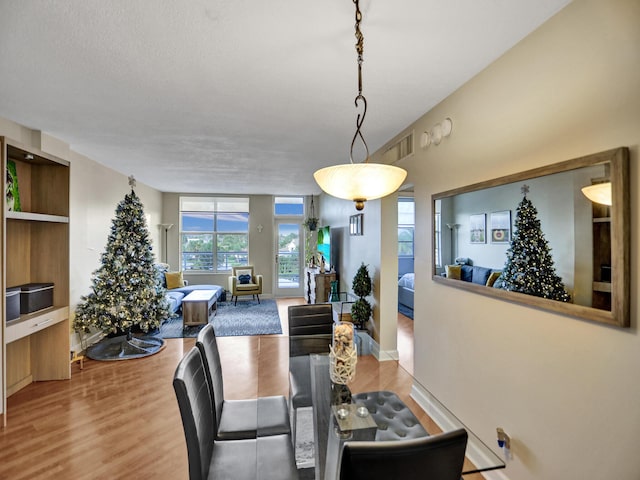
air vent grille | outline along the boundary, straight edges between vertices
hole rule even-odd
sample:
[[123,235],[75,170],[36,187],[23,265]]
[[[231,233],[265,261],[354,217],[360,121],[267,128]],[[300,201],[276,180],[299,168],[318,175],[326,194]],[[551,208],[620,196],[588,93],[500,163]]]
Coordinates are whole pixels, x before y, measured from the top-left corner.
[[384,163],[393,164],[413,154],[413,132],[402,138],[396,143],[392,145],[387,149],[383,155]]

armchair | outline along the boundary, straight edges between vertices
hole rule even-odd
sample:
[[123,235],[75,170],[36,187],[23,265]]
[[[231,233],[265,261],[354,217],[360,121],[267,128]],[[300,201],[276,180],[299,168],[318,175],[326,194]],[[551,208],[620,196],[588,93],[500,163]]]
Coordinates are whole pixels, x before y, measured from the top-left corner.
[[239,295],[251,295],[255,298],[257,297],[258,303],[260,303],[259,294],[262,294],[263,276],[255,274],[253,266],[240,266],[232,267],[232,276],[229,277],[228,282],[228,289],[231,294],[231,301],[235,295],[234,305],[237,305],[237,299]]

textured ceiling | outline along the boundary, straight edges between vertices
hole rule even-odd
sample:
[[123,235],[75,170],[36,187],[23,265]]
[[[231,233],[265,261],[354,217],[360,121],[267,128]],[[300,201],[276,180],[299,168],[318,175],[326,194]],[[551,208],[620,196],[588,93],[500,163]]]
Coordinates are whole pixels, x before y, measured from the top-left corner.
[[[348,162],[350,141],[355,129],[357,82],[353,2],[348,0],[301,1],[287,0],[1,0],[0,5],[0,116],[64,140],[76,151],[164,192],[303,194],[320,192],[311,175],[319,167]],[[369,106],[363,131],[372,153],[561,9],[569,0],[361,0],[364,41],[363,90]]]

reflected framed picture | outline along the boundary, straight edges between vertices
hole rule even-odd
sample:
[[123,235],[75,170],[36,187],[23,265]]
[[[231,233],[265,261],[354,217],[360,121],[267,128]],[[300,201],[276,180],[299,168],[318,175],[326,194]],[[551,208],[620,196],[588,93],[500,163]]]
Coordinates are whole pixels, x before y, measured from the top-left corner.
[[486,243],[486,214],[481,214],[470,215],[470,243],[475,244],[482,244]]
[[490,218],[490,225],[491,243],[496,244],[504,244],[510,242],[511,222],[511,210],[506,211],[492,212]]
[[354,235],[356,236],[363,235],[363,214],[358,214],[350,216],[349,227],[349,231],[350,235]]

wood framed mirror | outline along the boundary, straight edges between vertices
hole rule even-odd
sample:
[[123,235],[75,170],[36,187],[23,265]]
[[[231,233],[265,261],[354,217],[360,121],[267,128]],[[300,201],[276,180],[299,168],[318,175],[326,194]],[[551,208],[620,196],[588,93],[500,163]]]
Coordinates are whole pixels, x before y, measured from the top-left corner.
[[[447,191],[432,195],[433,254],[432,279],[438,283],[574,317],[629,328],[629,304],[630,246],[629,153],[626,146],[602,152]],[[522,279],[547,274],[558,280],[555,286],[563,289],[566,295],[550,295],[551,287],[531,286],[531,282]],[[605,192],[606,199],[589,200],[582,188],[598,184]],[[545,268],[539,257],[552,257]],[[532,232],[524,227],[529,224],[535,228]]]

